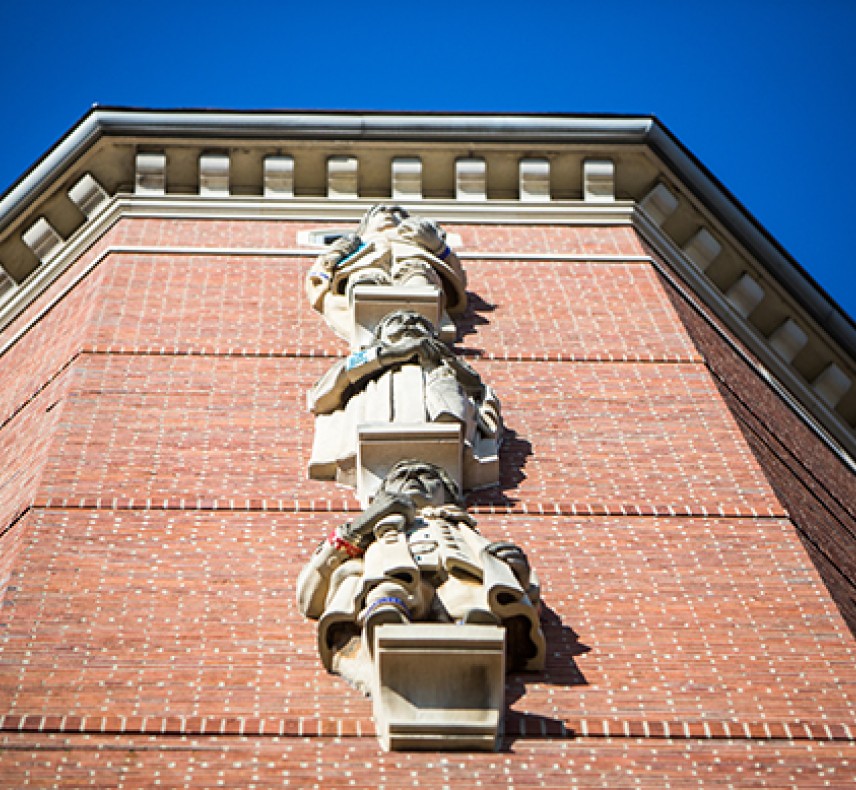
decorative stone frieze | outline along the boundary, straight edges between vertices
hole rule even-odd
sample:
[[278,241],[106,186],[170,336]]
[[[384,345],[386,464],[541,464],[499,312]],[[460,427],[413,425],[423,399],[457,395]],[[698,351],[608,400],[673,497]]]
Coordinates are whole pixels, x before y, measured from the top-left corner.
[[40,217],[22,236],[23,241],[32,251],[38,259],[44,262],[48,260],[56,254],[64,242],[58,233],[44,217]]
[[136,155],[135,162],[135,193],[139,195],[164,195],[166,190],[166,157],[165,153],[141,152]]
[[588,159],[583,162],[583,197],[586,202],[601,203],[615,202],[615,166],[613,160],[603,159]]
[[93,217],[104,204],[108,201],[109,197],[107,193],[94,177],[87,172],[68,192],[69,197],[80,209],[88,219]]
[[284,198],[294,198],[294,157],[286,155],[265,157],[263,164],[263,189],[265,197]]
[[210,153],[199,156],[199,195],[210,197],[228,197],[230,193],[230,157],[225,154]]

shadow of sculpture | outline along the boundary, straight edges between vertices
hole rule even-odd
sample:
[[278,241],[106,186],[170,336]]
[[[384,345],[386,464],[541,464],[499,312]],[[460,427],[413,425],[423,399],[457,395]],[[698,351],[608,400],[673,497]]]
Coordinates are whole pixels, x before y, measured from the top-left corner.
[[469,335],[478,333],[478,328],[491,322],[482,314],[492,312],[496,309],[496,305],[491,304],[482,299],[478,294],[468,291],[468,302],[467,307],[464,313],[456,317],[456,322],[458,329],[458,339],[460,340]]
[[503,506],[511,506],[517,503],[520,499],[510,496],[507,492],[517,489],[522,482],[527,476],[525,470],[528,460],[533,454],[532,446],[530,442],[514,430],[505,425],[500,450],[500,478],[498,484],[492,487],[473,491],[468,496],[468,504],[474,506],[486,505]]
[[516,740],[524,736],[528,739],[535,737],[561,737],[564,732],[564,722],[560,719],[512,710],[511,706],[526,695],[526,686],[530,684],[548,685],[565,689],[589,684],[576,662],[575,658],[590,651],[591,647],[579,641],[579,635],[569,626],[563,624],[557,613],[542,600],[540,620],[547,646],[546,666],[542,672],[534,673],[517,672],[509,674],[506,679],[504,729],[500,751],[509,751]]

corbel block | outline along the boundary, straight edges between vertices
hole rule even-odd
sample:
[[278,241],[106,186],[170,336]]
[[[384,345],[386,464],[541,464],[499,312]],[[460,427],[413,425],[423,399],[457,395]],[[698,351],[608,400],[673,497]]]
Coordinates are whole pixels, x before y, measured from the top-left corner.
[[728,290],[725,295],[732,306],[742,317],[747,318],[764,298],[765,292],[759,283],[745,272]]
[[281,198],[294,198],[294,157],[286,155],[281,156],[269,156],[264,159],[263,166],[264,196],[268,197]]
[[662,183],[658,183],[644,198],[639,205],[656,225],[660,226],[676,211],[679,204],[678,198]]
[[788,318],[773,332],[769,339],[770,344],[783,360],[789,363],[793,361],[797,355],[806,345],[808,341],[808,337],[805,331],[792,319]]
[[57,232],[44,217],[40,217],[29,229],[22,234],[23,241],[33,252],[40,261],[46,261],[56,253],[64,241]]
[[328,159],[327,166],[327,196],[331,199],[341,199],[345,200],[358,198],[358,158],[351,156],[333,156]]
[[586,202],[602,203],[615,202],[615,166],[613,160],[603,159],[590,159],[583,162],[583,197]]
[[701,271],[706,271],[713,261],[718,257],[721,252],[722,248],[720,244],[707,229],[702,227],[696,233],[687,243],[682,249],[684,253],[695,266]]
[[549,202],[551,198],[550,187],[550,163],[548,159],[536,158],[524,158],[519,161],[519,199],[523,202]]
[[853,383],[849,376],[835,363],[831,363],[812,381],[812,387],[822,400],[831,408],[835,408],[851,388]]
[[166,157],[164,153],[137,153],[135,163],[135,194],[142,195],[164,195],[166,190],[166,179],[165,175]]
[[109,197],[107,193],[94,177],[87,172],[68,192],[69,197],[87,218],[91,218],[108,201]]
[[392,197],[401,200],[422,200],[422,160],[417,157],[397,157],[392,160],[391,170],[392,176]]
[[486,161],[481,158],[458,158],[455,165],[456,200],[478,202],[487,200],[486,189]]
[[199,192],[200,196],[221,197],[228,197],[230,193],[229,181],[230,163],[229,155],[224,154],[204,154],[199,157]]

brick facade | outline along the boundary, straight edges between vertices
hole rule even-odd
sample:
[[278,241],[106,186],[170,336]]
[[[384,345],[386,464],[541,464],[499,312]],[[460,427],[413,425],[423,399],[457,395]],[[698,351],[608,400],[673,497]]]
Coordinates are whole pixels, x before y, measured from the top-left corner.
[[373,736],[370,702],[319,666],[314,624],[299,617],[294,597],[296,573],[325,530],[358,508],[349,490],[305,479],[313,428],[304,392],[344,349],[302,297],[302,277],[312,258],[274,253],[297,245],[297,232],[324,223],[124,218],[118,223],[7,330],[0,402],[2,609],[0,613],[0,781],[4,786],[163,786],[436,787],[682,786],[712,782],[771,787],[848,782],[854,778],[855,645],[844,620],[852,568],[829,561],[854,533],[853,478],[701,316],[659,276],[642,242],[629,227],[445,225],[462,237],[472,294],[458,346],[501,397],[507,428],[500,488],[471,496],[470,506],[486,536],[520,541],[543,580],[548,658],[545,673],[508,677],[505,750],[498,754],[383,754]]

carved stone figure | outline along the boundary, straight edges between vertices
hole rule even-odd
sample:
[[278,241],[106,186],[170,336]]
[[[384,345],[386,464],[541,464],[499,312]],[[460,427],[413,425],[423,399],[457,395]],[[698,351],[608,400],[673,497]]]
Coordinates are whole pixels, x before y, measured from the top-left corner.
[[309,409],[316,415],[314,444],[309,465],[309,476],[317,480],[334,479],[343,484],[354,486],[356,477],[357,429],[360,425],[401,423],[411,425],[429,422],[457,422],[462,426],[463,454],[463,484],[466,489],[492,484],[498,479],[498,447],[502,433],[500,403],[493,391],[482,382],[477,372],[439,340],[431,323],[417,312],[397,311],[386,316],[377,326],[373,343],[338,362],[314,385],[308,396]]
[[506,628],[506,669],[543,669],[545,645],[538,617],[540,587],[523,550],[509,542],[492,542],[478,533],[475,520],[461,507],[461,492],[441,468],[414,459],[398,463],[388,474],[370,506],[354,520],[334,530],[316,550],[298,577],[298,599],[301,613],[319,621],[318,644],[323,665],[365,691],[371,690],[372,634],[377,625],[422,622],[493,625]]
[[402,207],[377,205],[369,209],[360,224],[356,234],[342,237],[332,244],[329,250],[317,258],[307,275],[306,292],[311,305],[324,316],[328,323],[341,338],[349,339],[351,331],[351,291],[358,284],[410,287],[435,286],[440,290],[443,306],[452,316],[466,309],[466,276],[457,256],[446,244],[446,233],[433,221],[411,216]]

